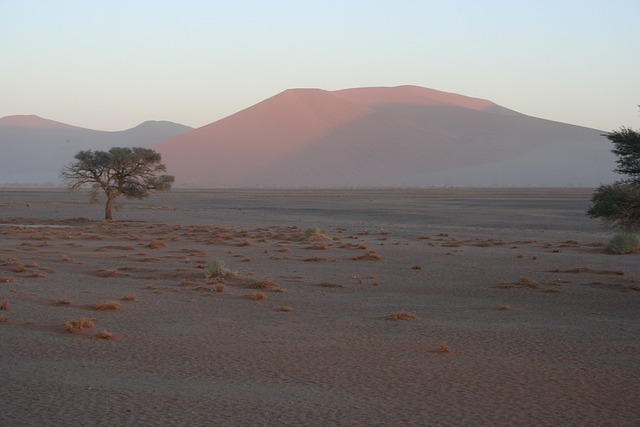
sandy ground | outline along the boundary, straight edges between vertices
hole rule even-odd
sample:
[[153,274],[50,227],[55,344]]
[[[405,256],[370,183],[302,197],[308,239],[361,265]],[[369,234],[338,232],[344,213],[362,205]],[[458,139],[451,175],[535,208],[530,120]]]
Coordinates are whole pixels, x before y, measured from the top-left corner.
[[[142,201],[127,201],[114,214],[116,222],[101,222],[102,206],[88,203],[86,194],[60,191],[0,189],[0,376],[0,426],[81,425],[320,425],[490,425],[637,426],[640,418],[640,257],[607,255],[603,245],[612,235],[584,215],[590,190],[463,190],[459,189],[174,191]],[[206,279],[207,264],[211,259],[224,262],[231,273],[223,278]],[[92,321],[94,327],[68,333],[66,323],[84,318]],[[403,312],[413,320],[389,320]]]

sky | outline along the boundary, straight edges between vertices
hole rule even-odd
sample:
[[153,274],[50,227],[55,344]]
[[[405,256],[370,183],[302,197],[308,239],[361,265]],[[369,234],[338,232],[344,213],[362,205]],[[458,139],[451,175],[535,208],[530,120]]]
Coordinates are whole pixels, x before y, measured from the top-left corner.
[[0,116],[30,114],[86,128],[111,131],[128,129],[148,120],[166,120],[197,127],[212,123],[290,88],[317,88],[332,90],[360,87],[414,85],[486,99],[527,115],[609,131],[623,126],[640,129],[640,35],[637,24],[640,8],[639,0],[476,0],[344,0],[340,1],[222,0],[125,0],[95,1],[77,0],[0,0]]

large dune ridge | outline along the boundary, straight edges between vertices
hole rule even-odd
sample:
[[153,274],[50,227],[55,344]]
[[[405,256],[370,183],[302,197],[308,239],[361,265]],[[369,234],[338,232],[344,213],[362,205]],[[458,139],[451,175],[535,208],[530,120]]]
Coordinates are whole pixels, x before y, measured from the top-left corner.
[[347,89],[335,91],[316,89],[290,89],[226,118],[155,145],[179,184],[208,187],[243,186],[251,187],[270,186],[281,187],[304,186],[317,187],[410,185],[415,186],[445,185],[504,186],[594,186],[616,178],[612,171],[614,159],[602,131],[524,115],[486,100],[414,86]]

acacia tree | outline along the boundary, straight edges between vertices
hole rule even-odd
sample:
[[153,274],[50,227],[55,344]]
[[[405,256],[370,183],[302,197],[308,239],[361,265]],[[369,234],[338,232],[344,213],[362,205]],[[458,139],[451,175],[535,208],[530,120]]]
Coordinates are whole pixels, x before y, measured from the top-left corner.
[[142,199],[148,197],[152,191],[163,191],[171,189],[175,177],[161,173],[166,171],[166,166],[161,163],[161,155],[151,149],[137,147],[131,148],[114,147],[107,151],[81,151],[74,156],[74,161],[61,169],[60,176],[70,190],[75,190],[90,185],[92,199],[97,202],[102,194],[106,198],[105,211],[105,220],[112,220],[112,208],[115,200],[122,195],[128,198]]
[[610,228],[616,228],[626,232],[632,233],[640,231],[640,132],[624,127],[618,131],[611,132],[603,135],[615,145],[612,152],[618,156],[616,172],[627,176],[612,184],[599,186],[592,196],[592,205],[587,212],[588,216],[602,220],[604,224]]

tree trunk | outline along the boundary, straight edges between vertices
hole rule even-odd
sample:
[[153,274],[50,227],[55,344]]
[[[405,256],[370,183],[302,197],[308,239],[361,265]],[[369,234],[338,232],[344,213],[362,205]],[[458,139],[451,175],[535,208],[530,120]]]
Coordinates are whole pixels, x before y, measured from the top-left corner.
[[108,221],[112,220],[112,209],[115,198],[113,197],[107,196],[107,199],[105,207],[105,220],[109,220]]

